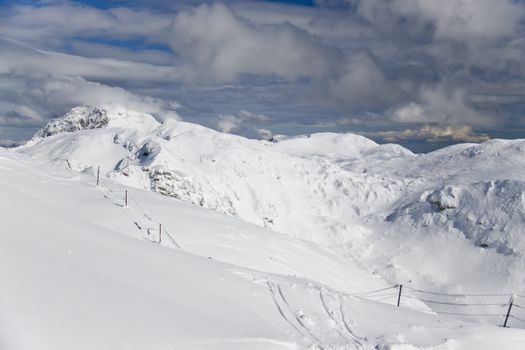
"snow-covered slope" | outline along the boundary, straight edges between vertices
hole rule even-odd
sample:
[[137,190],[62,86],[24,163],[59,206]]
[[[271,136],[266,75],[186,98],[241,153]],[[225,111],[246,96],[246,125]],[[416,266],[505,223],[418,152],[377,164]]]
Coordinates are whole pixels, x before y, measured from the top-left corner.
[[[298,149],[313,152],[313,147],[307,148],[300,138],[275,144],[221,133],[193,124],[176,121],[163,123],[153,122],[150,115],[143,115],[143,123],[126,121],[123,111],[104,111],[105,122],[100,124],[87,120],[100,109],[79,106],[62,119],[51,123],[19,152],[66,163],[74,170],[84,171],[100,165],[103,174],[131,186],[152,190],[261,225],[297,237],[325,243],[332,242],[335,235],[347,240],[362,229],[356,222],[395,194],[398,183],[385,181],[379,177],[355,177],[332,162],[323,158],[313,160],[295,155]],[[347,158],[362,158],[363,154],[381,154],[383,159],[390,153],[400,157],[412,157],[409,151],[380,146],[364,138],[353,135],[328,134],[314,137],[313,145],[319,149],[325,143],[331,144],[334,151],[342,145],[354,144],[356,138],[361,142],[347,153]],[[341,159],[343,151],[333,154]],[[373,195],[367,189],[371,187],[375,188]],[[73,133],[69,131],[83,129]]]
[[100,125],[88,119],[94,115],[94,108],[78,107],[65,117],[45,128],[53,132],[38,132],[34,139],[16,151],[24,154],[47,159],[74,170],[94,174],[96,167],[101,166],[103,176],[129,186],[153,191],[226,214],[295,237],[318,243],[358,262],[360,266],[384,277],[392,284],[400,283],[446,291],[505,292],[525,293],[523,221],[525,210],[522,198],[525,178],[524,141],[493,140],[479,145],[471,144],[456,145],[426,155],[416,155],[398,145],[380,145],[358,135],[325,133],[293,138],[280,137],[276,142],[258,141],[221,133],[193,124],[177,121],[157,122],[151,116],[123,110],[108,110],[101,113],[108,119]]
[[[371,301],[346,294],[385,287],[384,282],[316,245],[295,239],[207,210],[149,192],[126,187],[105,178],[97,188],[93,176],[54,167],[39,161],[0,148],[0,211],[2,226],[0,235],[0,348],[9,350],[48,349],[229,349],[491,349],[495,348],[520,349],[525,339],[524,331],[467,323]],[[147,228],[161,222],[172,239],[159,245],[148,242]],[[124,206],[124,190],[128,191],[128,207]]]

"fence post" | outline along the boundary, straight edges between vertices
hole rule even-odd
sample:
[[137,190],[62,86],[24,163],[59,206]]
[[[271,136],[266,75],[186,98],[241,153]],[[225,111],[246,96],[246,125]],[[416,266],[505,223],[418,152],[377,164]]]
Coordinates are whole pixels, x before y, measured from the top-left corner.
[[403,285],[401,283],[399,286],[399,291],[397,303],[398,308],[400,306],[400,302],[402,293],[402,289]]
[[127,208],[128,204],[128,192],[129,191],[125,190],[125,205]]
[[97,180],[96,184],[98,188],[99,185],[100,173],[100,166],[98,166],[97,171]]
[[507,323],[510,315],[514,300],[514,295],[511,295],[509,302],[509,306],[507,312],[503,326],[504,328],[507,327]]
[[159,223],[159,244],[161,243],[162,233],[162,225],[163,224]]

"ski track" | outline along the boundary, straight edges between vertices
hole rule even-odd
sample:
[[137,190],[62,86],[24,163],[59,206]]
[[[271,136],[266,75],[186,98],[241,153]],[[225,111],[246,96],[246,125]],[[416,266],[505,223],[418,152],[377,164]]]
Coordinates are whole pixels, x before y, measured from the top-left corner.
[[[330,310],[330,307],[323,292],[322,286],[319,290],[319,297],[324,310],[327,314],[335,323],[338,327],[337,332],[344,338],[348,341],[352,341],[356,348],[357,349],[363,349],[364,347],[363,343],[366,339],[361,338],[354,333],[351,329],[345,317],[345,314],[343,308],[343,303],[340,295],[334,296],[330,294],[328,296],[334,299],[337,298],[334,302],[337,303],[335,309]],[[337,312],[337,318],[336,315],[336,310]],[[349,335],[344,335],[346,333]]]
[[281,317],[297,332],[299,336],[305,340],[311,342],[309,343],[315,344],[316,342],[308,338],[306,334],[304,334],[301,330],[285,313],[286,311],[290,312],[290,309],[286,310],[285,306],[280,303],[284,303],[281,298],[279,294],[275,289],[276,285],[268,280],[267,285],[271,296]]
[[[305,285],[303,290],[311,293],[313,292],[317,294],[315,298],[319,303],[318,305],[323,312],[321,315],[309,315],[307,312],[311,305],[304,308],[298,308],[291,305],[290,299],[286,296],[280,283],[275,281],[266,281],[271,296],[281,317],[296,331],[299,336],[313,348],[323,350],[331,350],[372,349],[364,344],[366,340],[356,335],[351,329],[345,318],[342,301],[339,295],[333,295],[319,286]],[[310,324],[302,319],[310,319],[315,321]],[[326,324],[332,324],[332,327],[326,327]],[[331,303],[326,299],[331,298]]]

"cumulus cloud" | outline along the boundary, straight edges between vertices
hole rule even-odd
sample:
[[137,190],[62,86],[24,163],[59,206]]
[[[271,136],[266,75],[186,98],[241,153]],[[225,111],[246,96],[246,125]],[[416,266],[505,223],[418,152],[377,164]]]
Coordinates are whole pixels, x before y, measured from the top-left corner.
[[382,71],[374,61],[367,54],[361,53],[352,56],[342,68],[340,74],[335,78],[328,82],[329,88],[327,91],[330,97],[334,99],[341,106],[349,110],[355,110],[360,108],[375,107],[396,101],[398,99],[400,90],[396,82],[387,80]]
[[[463,124],[487,126],[505,122],[506,117],[501,111],[500,101],[524,104],[525,100],[521,94],[517,94],[515,85],[524,86],[525,68],[521,58],[525,53],[523,42],[523,25],[525,17],[525,6],[523,2],[510,0],[455,0],[433,1],[403,0],[318,0],[318,4],[327,10],[314,22],[325,31],[332,28],[342,28],[341,33],[354,27],[359,36],[345,36],[352,44],[350,53],[362,51],[371,53],[376,70],[375,79],[369,79],[371,87],[376,80],[375,106],[381,108],[380,102],[387,100],[383,105],[388,111],[384,114],[390,121],[424,123],[435,122],[454,125]],[[350,113],[357,104],[350,100],[344,107]],[[346,12],[346,16],[333,16],[334,12]],[[478,108],[480,98],[484,101],[483,109]],[[339,34],[338,41],[344,41],[344,34]],[[364,84],[363,91],[368,89],[370,85]],[[347,87],[341,90],[352,91]]]
[[408,22],[414,29],[420,31],[430,27],[436,37],[455,40],[492,39],[513,35],[519,27],[525,13],[525,10],[518,1],[508,0],[448,0],[432,1],[410,0],[316,0],[317,4],[327,6],[347,5],[354,9],[360,16],[381,28],[397,27],[402,26],[402,22]]
[[311,124],[310,125],[317,128],[330,128],[345,127],[355,125],[362,125],[363,121],[362,120],[357,118],[350,117],[348,118],[341,118],[333,120],[321,121],[316,122]]
[[419,92],[419,103],[410,102],[400,107],[392,109],[387,113],[390,119],[395,122],[404,123],[439,123],[447,125],[455,125],[467,123],[482,126],[490,126],[494,124],[494,119],[492,115],[477,111],[470,105],[466,92],[458,88],[453,88],[446,90],[444,86],[437,86],[435,87],[422,87]]
[[239,133],[250,127],[256,131],[258,135],[264,134],[268,132],[271,133],[269,130],[259,128],[255,128],[254,125],[258,125],[268,123],[271,119],[265,115],[254,113],[246,110],[242,110],[235,114],[220,115],[215,122],[215,126],[219,131],[227,133]]
[[458,40],[487,39],[493,39],[513,35],[525,13],[523,7],[512,0],[448,0],[434,1],[400,0],[387,1],[387,7],[384,1],[374,0],[360,1],[359,11],[363,16],[373,21],[377,12],[386,7],[390,12],[400,16],[410,16],[424,22],[429,22],[435,26],[435,34],[437,38],[442,38]]
[[269,140],[273,137],[273,132],[268,129],[262,128],[257,128],[256,131],[260,139]]
[[490,139],[488,135],[484,134],[476,134],[471,126],[465,126],[467,125],[451,127],[453,126],[444,127],[433,125],[425,125],[419,129],[407,129],[400,131],[389,131],[370,133],[366,134],[369,136],[379,138],[384,141],[390,142],[411,141],[423,141],[431,143],[440,142],[466,142],[477,143],[486,141]]
[[145,9],[135,9],[123,7],[100,9],[71,2],[59,2],[38,6],[22,5],[3,8],[0,17],[0,32],[3,36],[32,43],[38,46],[45,44],[54,47],[61,47],[66,39],[77,37],[90,37],[103,36],[124,39],[140,37],[148,38],[148,40],[160,42],[171,22],[172,16],[167,13],[162,13]]
[[76,55],[92,58],[113,58],[119,61],[123,61],[142,62],[158,66],[172,66],[175,60],[172,54],[161,50],[149,49],[133,50],[126,48],[110,45],[79,40],[72,43],[71,46]]
[[177,72],[173,67],[159,66],[151,64],[138,62],[132,62],[127,60],[109,59],[92,59],[79,56],[33,49],[17,43],[0,38],[0,72],[49,73],[47,74],[82,76],[83,78],[90,79],[121,81],[133,82],[138,81],[143,82],[166,82],[175,79]]
[[85,104],[106,107],[123,106],[130,109],[153,114],[160,119],[171,118],[179,118],[176,110],[177,104],[154,98],[135,94],[118,87],[113,87],[98,83],[88,81],[80,77],[63,76],[44,74],[13,74],[4,76],[0,83],[0,92],[10,90],[9,97],[0,102],[0,125],[9,126],[40,126],[48,119],[60,114],[73,106]]
[[226,82],[234,80],[243,74],[274,75],[293,80],[302,77],[320,77],[330,75],[334,68],[333,62],[339,58],[339,51],[323,44],[322,40],[288,23],[257,25],[238,15],[222,3],[215,3],[211,5],[204,4],[196,8],[178,13],[173,20],[171,45],[174,51],[180,54],[188,68],[186,79],[191,81],[204,82]]
[[32,108],[26,105],[20,104],[15,104],[8,102],[4,101],[0,101],[0,111],[4,112],[0,116],[0,126],[17,127],[28,127],[41,125],[45,119],[36,111]]
[[[77,105],[92,105],[104,107],[120,106],[156,115],[159,119],[172,118],[180,118],[176,111],[178,104],[170,101],[131,92],[121,87],[112,86],[88,79],[139,80],[143,85],[144,81],[165,81],[169,76],[166,71],[161,75],[164,68],[140,63],[112,60],[91,60],[80,57],[31,49],[10,41],[0,39],[0,101],[0,126],[15,128],[38,128],[50,118],[54,117]],[[2,136],[17,137],[4,131]]]

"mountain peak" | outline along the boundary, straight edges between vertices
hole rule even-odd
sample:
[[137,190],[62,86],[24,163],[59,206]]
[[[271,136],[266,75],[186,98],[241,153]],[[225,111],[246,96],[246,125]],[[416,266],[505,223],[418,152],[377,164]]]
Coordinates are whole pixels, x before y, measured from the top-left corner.
[[109,127],[125,127],[138,129],[148,131],[157,127],[161,124],[150,114],[127,110],[121,107],[112,107],[114,108],[87,106],[78,106],[73,108],[66,114],[50,121],[40,130],[34,135],[33,139],[39,139],[63,133],[73,133],[81,130],[98,129]]

